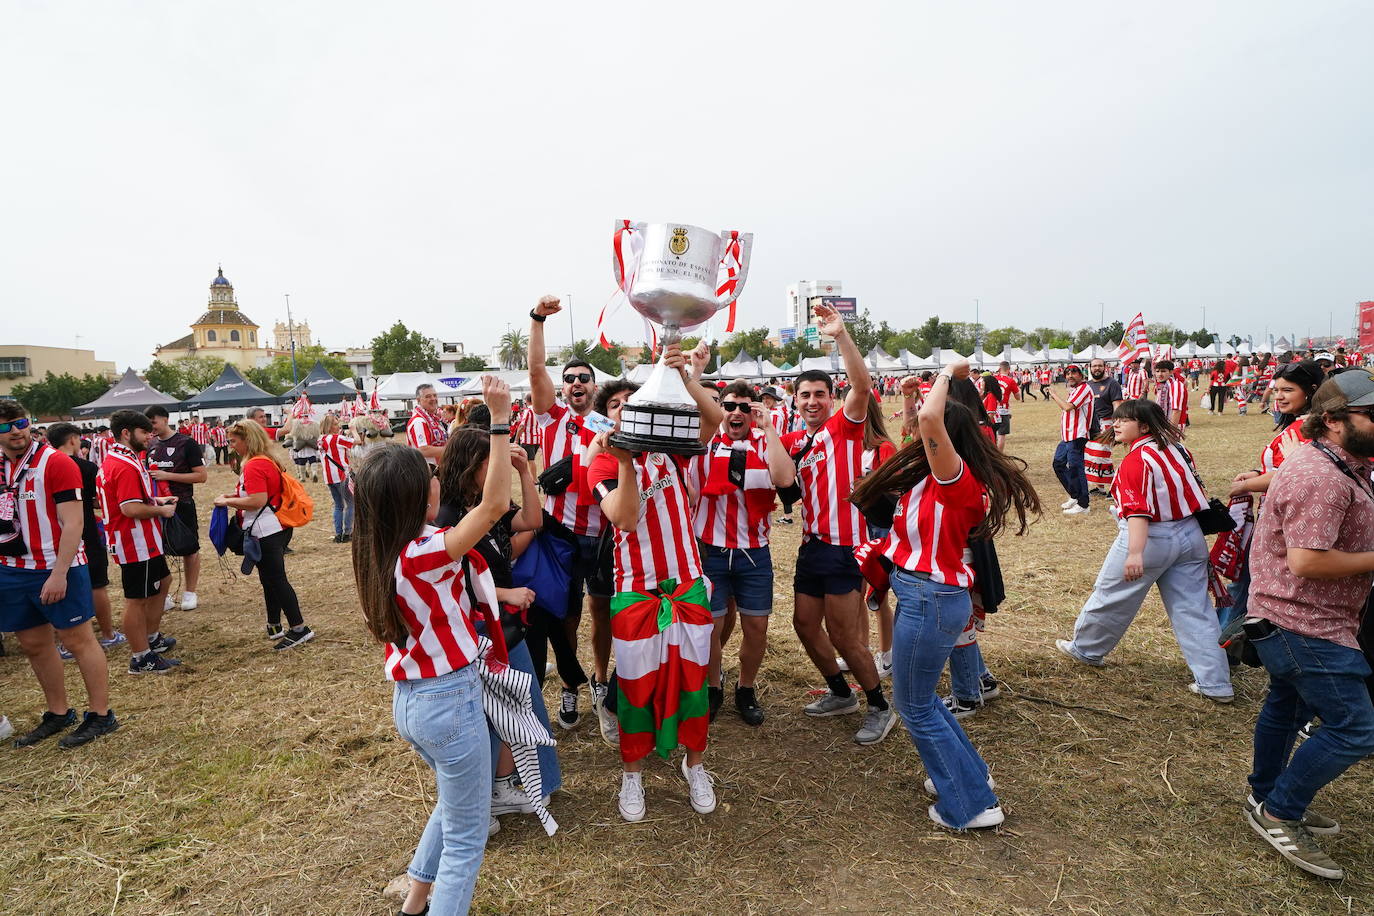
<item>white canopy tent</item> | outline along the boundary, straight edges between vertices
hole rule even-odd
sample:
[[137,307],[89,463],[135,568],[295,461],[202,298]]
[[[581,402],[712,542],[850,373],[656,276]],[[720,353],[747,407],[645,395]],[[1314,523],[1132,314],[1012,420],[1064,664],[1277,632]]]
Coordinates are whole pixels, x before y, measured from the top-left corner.
[[1011,347],[1004,350],[1001,359],[1006,361],[1017,367],[1034,364],[1040,361],[1037,356],[1019,347]]
[[817,370],[829,373],[834,373],[840,371],[834,358],[830,356],[804,358],[799,365],[799,371],[806,371]]
[[741,352],[734,359],[718,368],[716,372],[717,377],[724,379],[761,377],[760,362],[758,358]]
[[1046,348],[1046,361],[1051,362],[1069,363],[1073,361],[1074,357],[1070,349],[1066,348]]
[[776,378],[796,374],[794,369],[783,369],[777,366],[768,360],[765,359],[760,361],[760,366],[763,376],[767,378]]
[[1106,360],[1115,358],[1115,349],[1102,346],[1093,343],[1075,355],[1074,353],[1074,359],[1078,361],[1088,361],[1099,358]]
[[904,368],[902,362],[888,354],[879,346],[875,346],[866,356],[865,361],[871,370],[882,372],[900,371]]
[[[423,384],[432,385],[441,398],[461,396],[461,392],[445,383],[436,374],[423,372],[397,372],[379,380],[376,389],[377,398],[382,401],[411,401],[415,399],[416,388]],[[480,382],[477,389],[480,391]]]

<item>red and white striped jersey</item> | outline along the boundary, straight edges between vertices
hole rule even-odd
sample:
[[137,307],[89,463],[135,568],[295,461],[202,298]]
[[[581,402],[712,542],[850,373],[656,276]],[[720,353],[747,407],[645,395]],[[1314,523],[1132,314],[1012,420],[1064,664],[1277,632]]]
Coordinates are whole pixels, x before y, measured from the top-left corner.
[[1125,395],[1127,399],[1139,399],[1145,397],[1148,385],[1148,377],[1143,370],[1138,370],[1127,374]]
[[599,505],[592,497],[586,479],[585,453],[587,448],[595,438],[595,433],[584,426],[583,418],[564,405],[554,404],[547,413],[536,416],[543,434],[544,465],[548,467],[568,456],[573,455],[572,482],[562,494],[545,496],[545,510],[575,534],[593,537],[599,536],[605,524]]
[[520,412],[512,431],[514,443],[521,445],[542,445],[542,436],[537,417],[533,409],[525,406]]
[[[488,566],[477,551],[470,551],[462,562],[450,558],[444,543],[444,533],[448,530],[426,526],[421,535],[406,546],[397,561],[395,570],[396,604],[406,622],[410,634],[404,647],[387,643],[384,664],[386,679],[393,681],[412,680],[436,677],[464,667],[477,658],[478,639],[473,619],[480,603],[495,603],[495,588]],[[463,567],[467,565],[476,595],[469,593]]]
[[[425,410],[417,405],[414,410],[406,428],[407,441],[412,447],[431,446],[444,446],[448,439],[447,426],[439,415]],[[437,465],[437,459],[427,458],[428,463]]]
[[1120,517],[1144,516],[1153,521],[1174,521],[1186,518],[1207,505],[1207,496],[1189,466],[1190,454],[1180,445],[1159,446],[1152,437],[1142,437],[1134,442],[1116,470],[1111,492]]
[[215,425],[210,429],[210,443],[216,447],[226,447],[228,444],[228,435],[227,431],[223,426]]
[[1089,434],[1090,422],[1093,400],[1091,389],[1085,382],[1069,390],[1067,399],[1071,409],[1063,411],[1061,422],[1061,433],[1062,441],[1072,441],[1079,438],[1086,438]]
[[149,560],[163,554],[162,530],[160,518],[133,519],[123,514],[120,507],[127,502],[151,503],[155,491],[147,469],[134,452],[127,447],[117,443],[109,449],[99,474],[107,537],[113,546],[117,562],[123,564]]
[[[754,548],[768,546],[770,530],[770,513],[775,504],[775,490],[766,461],[766,434],[755,427],[748,439],[737,442],[722,434],[711,442],[706,453],[691,459],[686,472],[692,488],[699,495],[694,514],[696,536],[707,544],[728,548]],[[743,479],[738,484],[729,480],[730,459],[737,452],[744,456]]]
[[790,412],[786,404],[781,402],[769,409],[770,420],[780,436],[785,434],[791,431],[791,421]]
[[1048,369],[1042,369],[1037,372],[1037,379],[1040,385],[1048,385],[1052,383],[1053,373]]
[[1188,398],[1187,389],[1183,380],[1172,374],[1164,384],[1157,384],[1156,389],[1157,402],[1167,418],[1170,412],[1176,410],[1182,415],[1186,414]]
[[928,474],[900,498],[894,512],[892,528],[882,551],[895,565],[913,572],[927,573],[934,582],[969,587],[974,577],[967,551],[969,535],[982,521],[987,512],[988,502],[985,488],[962,460],[958,476],[947,482],[937,480],[933,474]]
[[1261,472],[1270,472],[1278,469],[1287,457],[1291,455],[1297,448],[1309,441],[1301,432],[1302,421],[1293,423],[1275,435],[1260,453],[1259,465]]
[[353,439],[338,433],[331,433],[318,439],[318,448],[324,469],[324,477],[326,484],[344,483],[349,473],[350,451],[356,443]]
[[202,446],[210,443],[210,429],[209,425],[203,422],[191,423],[189,434],[195,443]]
[[108,433],[93,437],[90,451],[89,460],[99,468],[103,462],[104,458],[113,442],[112,436],[111,438]]
[[1114,473],[1114,465],[1111,446],[1090,438],[1085,444],[1084,451],[1084,466],[1086,479],[1090,486],[1110,486]]
[[834,545],[855,547],[866,540],[866,527],[861,513],[848,499],[855,481],[861,476],[864,422],[850,420],[841,407],[813,436],[804,431],[791,433],[782,438],[783,444],[794,458],[806,450],[797,462],[797,483],[802,493],[803,533]]
[[1002,416],[1007,416],[1011,414],[1011,400],[1020,391],[1020,387],[1015,378],[1010,375],[998,373],[994,377],[1002,390],[998,405],[998,413]]
[[[692,534],[692,520],[688,493],[676,460],[660,453],[639,453],[633,459],[638,479],[640,502],[637,526],[633,531],[614,530],[616,592],[636,591],[643,592],[658,588],[660,583],[670,579],[682,584],[701,577],[702,569],[695,538]],[[598,503],[616,488],[619,469],[617,459],[603,452],[595,457],[587,471],[587,483]]]
[[[3,487],[0,491],[0,512],[15,522],[25,544],[25,552],[17,556],[0,556],[0,565],[26,570],[48,570],[55,564],[62,530],[57,510],[58,504],[71,501],[80,506],[82,497],[81,473],[76,463],[67,455],[45,444],[34,441],[24,456],[15,462],[0,451],[0,470]],[[79,545],[73,566],[86,564],[84,548]]]
[[865,449],[862,454],[860,470],[860,476],[864,476],[890,459],[896,453],[896,446],[888,441],[881,441],[876,448]]

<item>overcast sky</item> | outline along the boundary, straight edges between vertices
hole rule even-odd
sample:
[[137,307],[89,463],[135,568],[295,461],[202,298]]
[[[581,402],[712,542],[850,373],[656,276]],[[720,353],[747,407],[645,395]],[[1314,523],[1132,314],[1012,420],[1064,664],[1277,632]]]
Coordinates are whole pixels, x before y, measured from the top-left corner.
[[[1348,330],[1357,300],[1374,298],[1374,54],[1374,5],[1367,2],[951,3],[654,3],[62,2],[8,0],[0,14],[0,74],[5,90],[0,276],[4,342],[96,348],[99,357],[142,368],[203,311],[217,263],[234,283],[242,310],[266,329],[285,316],[283,293],[328,347],[363,345],[394,320],[482,352],[544,292],[572,293],[577,337],[592,337],[595,314],[611,294],[611,221],[623,217],[753,231],[755,258],[739,315],[743,327],[780,326],[788,281],[835,278],[875,316],[907,328],[929,317],[972,321],[975,297],[986,325],[1081,327],[1134,315],[1196,329],[1203,321],[1225,333],[1326,334],[1329,313]],[[611,332],[637,343],[643,323],[622,313]],[[552,321],[550,338],[567,339],[567,321]]]

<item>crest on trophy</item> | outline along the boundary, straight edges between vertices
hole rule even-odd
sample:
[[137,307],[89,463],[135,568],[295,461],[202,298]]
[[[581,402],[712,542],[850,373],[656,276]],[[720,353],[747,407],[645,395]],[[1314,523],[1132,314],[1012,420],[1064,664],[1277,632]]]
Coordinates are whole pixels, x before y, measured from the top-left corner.
[[[752,234],[729,230],[718,233],[687,224],[622,221],[617,222],[613,243],[613,266],[617,284],[636,311],[664,329],[658,341],[665,345],[679,342],[682,332],[706,323],[717,311],[732,305],[744,289],[752,247]],[[620,430],[611,437],[612,445],[632,451],[695,454],[705,450],[699,440],[700,415],[679,374],[659,361],[646,383],[622,407]]]

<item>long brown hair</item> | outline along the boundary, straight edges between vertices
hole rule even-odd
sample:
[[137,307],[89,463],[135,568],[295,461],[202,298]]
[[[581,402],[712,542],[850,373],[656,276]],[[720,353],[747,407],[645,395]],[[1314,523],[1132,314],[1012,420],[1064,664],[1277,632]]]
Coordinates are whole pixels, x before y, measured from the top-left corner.
[[873,396],[868,405],[863,432],[864,450],[876,449],[882,443],[894,444],[892,439],[887,430],[881,400]]
[[478,473],[490,455],[490,435],[488,431],[477,427],[460,427],[449,437],[438,464],[438,475],[440,483],[440,502],[444,505],[450,505],[464,512],[481,502],[485,479],[479,479]]
[[404,445],[388,443],[371,448],[366,459],[353,467],[355,514],[352,551],[355,582],[368,631],[380,642],[403,645],[411,634],[396,602],[395,567],[406,545],[420,535],[425,525],[432,476],[428,464],[418,450]]
[[[960,402],[946,401],[943,420],[952,444],[971,472],[988,489],[989,511],[970,535],[985,538],[995,537],[1003,528],[1007,515],[1014,512],[1018,521],[1017,535],[1025,533],[1028,525],[1027,514],[1039,515],[1041,508],[1039,497],[1025,473],[1026,463],[999,450],[979,428],[972,412]],[[919,436],[882,465],[860,480],[849,499],[863,511],[894,495],[904,494],[930,474],[930,468],[922,440]]]
[[279,445],[269,439],[264,428],[255,421],[241,418],[228,428],[228,434],[239,437],[247,445],[247,453],[244,457],[244,461],[254,457],[266,457],[272,461],[283,474],[289,471],[289,465],[285,453]]

